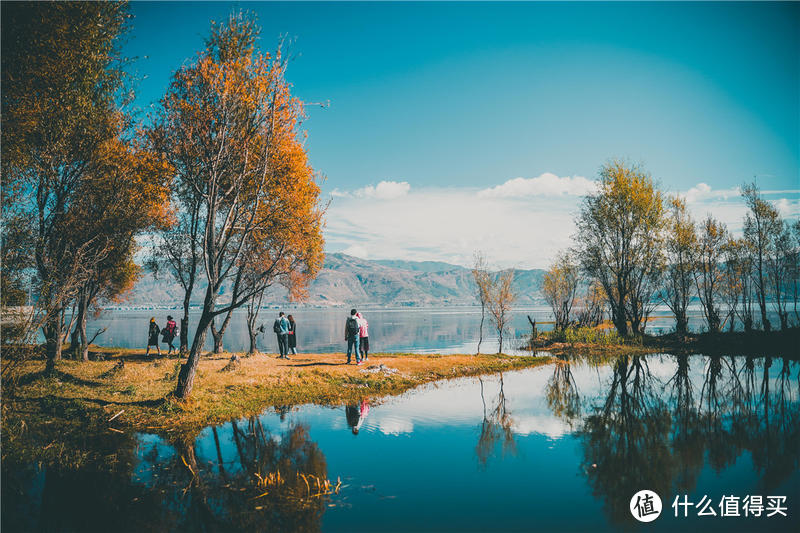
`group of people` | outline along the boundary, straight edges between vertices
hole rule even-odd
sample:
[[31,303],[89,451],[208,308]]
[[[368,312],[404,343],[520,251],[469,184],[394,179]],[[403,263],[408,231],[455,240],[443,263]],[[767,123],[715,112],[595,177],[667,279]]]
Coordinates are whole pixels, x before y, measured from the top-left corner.
[[277,335],[279,354],[279,358],[286,359],[291,359],[288,355],[290,351],[293,355],[297,353],[296,346],[297,346],[296,333],[296,323],[292,315],[285,316],[285,313],[281,311],[278,316],[273,325],[273,330]]
[[161,355],[159,343],[159,336],[161,336],[162,342],[168,344],[168,355],[177,351],[173,343],[178,333],[177,325],[172,316],[168,314],[166,325],[162,330],[155,321],[155,317],[151,317],[149,324],[148,341],[148,345],[146,350],[145,357],[149,356],[151,346],[154,346],[159,356]]
[[364,316],[355,309],[351,309],[350,315],[347,319],[345,325],[345,340],[347,343],[347,364],[351,364],[351,353],[355,352],[356,364],[359,365],[368,359],[369,346],[368,327],[368,322]]
[[[345,321],[345,341],[347,345],[347,364],[350,364],[354,352],[357,366],[368,359],[369,347],[368,321],[362,314],[355,309],[351,309],[350,314]],[[279,358],[284,359],[290,359],[289,354],[297,354],[297,343],[296,322],[291,314],[287,316],[282,310],[273,325],[273,331],[277,335]],[[155,317],[151,317],[149,324],[148,343],[145,356],[149,356],[151,347],[155,347],[159,357],[161,355],[159,339],[168,345],[167,355],[177,351],[173,343],[178,334],[178,327],[172,316],[168,314],[166,324],[162,330],[156,322]]]
[[[351,363],[353,353],[355,353],[356,364],[359,365],[368,359],[369,347],[368,322],[364,316],[355,309],[352,309],[345,323],[345,340],[347,344],[347,364]],[[297,344],[296,323],[292,315],[286,316],[282,310],[273,325],[273,330],[277,337],[279,358],[284,359],[290,359],[289,352],[293,355],[297,353]]]

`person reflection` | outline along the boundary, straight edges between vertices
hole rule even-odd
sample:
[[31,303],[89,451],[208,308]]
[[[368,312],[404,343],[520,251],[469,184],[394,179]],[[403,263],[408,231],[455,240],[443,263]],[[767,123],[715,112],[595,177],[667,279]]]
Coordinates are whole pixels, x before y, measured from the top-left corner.
[[345,411],[347,422],[352,431],[353,435],[357,435],[365,420],[369,412],[369,403],[365,398],[360,404],[350,405],[346,406]]

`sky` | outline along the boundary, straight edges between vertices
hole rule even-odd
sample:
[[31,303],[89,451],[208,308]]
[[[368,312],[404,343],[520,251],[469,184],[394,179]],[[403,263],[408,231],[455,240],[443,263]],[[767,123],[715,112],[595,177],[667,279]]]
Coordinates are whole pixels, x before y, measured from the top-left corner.
[[559,250],[569,246],[582,196],[592,193],[600,166],[613,157],[641,163],[667,193],[684,195],[698,220],[710,213],[739,233],[745,211],[737,188],[753,179],[788,220],[800,217],[800,3],[299,3],[255,3],[131,2],[133,18],[125,49],[139,78],[136,104],[146,113],[163,96],[173,72],[198,55],[212,20],[222,20],[234,9],[255,11],[262,27],[260,49],[271,52],[282,35],[288,38],[293,59],[286,74],[296,96],[307,102],[306,144],[312,166],[323,176],[323,200],[331,200],[326,216],[326,250],[372,259],[440,260],[468,266],[476,249],[484,252],[497,267],[545,268]]

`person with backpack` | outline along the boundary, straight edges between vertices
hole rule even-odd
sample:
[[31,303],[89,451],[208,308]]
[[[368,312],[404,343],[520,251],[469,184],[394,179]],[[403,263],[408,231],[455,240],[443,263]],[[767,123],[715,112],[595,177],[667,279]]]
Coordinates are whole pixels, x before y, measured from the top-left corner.
[[355,351],[356,364],[359,365],[361,364],[359,349],[359,334],[360,326],[358,322],[356,309],[351,309],[350,316],[346,319],[345,330],[345,340],[347,343],[347,360],[346,364],[350,364],[351,360],[351,353]]
[[356,314],[359,324],[359,345],[361,356],[361,361],[368,361],[369,344],[368,329],[368,322],[361,312]]
[[150,347],[155,346],[159,356],[161,355],[160,351],[159,342],[159,336],[160,330],[159,326],[155,323],[155,317],[151,317],[149,324],[148,340],[148,344],[145,355],[146,357],[149,356]]
[[286,359],[290,359],[288,356],[288,340],[290,325],[284,314],[281,310],[278,317],[273,324],[273,330],[277,336],[279,352],[279,358]]
[[161,330],[162,336],[162,341],[168,344],[168,355],[177,350],[173,344],[173,340],[175,339],[177,331],[177,325],[172,316],[168,314],[166,326]]

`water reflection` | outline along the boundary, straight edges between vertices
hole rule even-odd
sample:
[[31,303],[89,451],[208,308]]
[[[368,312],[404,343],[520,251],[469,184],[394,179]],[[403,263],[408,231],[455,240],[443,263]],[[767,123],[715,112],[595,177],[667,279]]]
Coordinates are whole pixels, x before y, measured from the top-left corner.
[[349,405],[345,406],[345,414],[348,425],[352,431],[353,435],[357,435],[361,427],[364,423],[369,412],[370,407],[367,399],[363,399],[359,404]]
[[[60,452],[41,463],[13,450],[18,428],[3,428],[2,531],[94,531],[154,529],[158,531],[291,530],[373,531],[378,530],[525,530],[534,521],[542,530],[621,530],[631,525],[628,503],[632,494],[645,487],[660,493],[667,510],[675,495],[720,497],[724,494],[780,494],[788,496],[791,512],[800,500],[800,363],[785,357],[654,355],[589,360],[564,358],[551,366],[493,376],[446,381],[371,406],[366,401],[333,408],[314,406],[279,406],[256,417],[235,420],[183,438],[109,433],[107,424],[81,429],[73,437],[31,427],[24,436],[28,448]],[[747,524],[749,530],[790,529],[800,515],[796,512],[783,522],[775,519]],[[701,524],[661,517],[651,528],[669,530]],[[736,520],[703,523],[703,528],[742,529]],[[503,517],[501,522],[486,521],[487,504]],[[442,492],[441,479],[455,480]],[[337,480],[341,474],[345,481],[337,495]],[[397,524],[384,521],[388,515],[399,517]]]
[[[714,356],[705,358],[674,355],[674,373],[665,381],[653,375],[645,357],[621,357],[614,362],[611,379],[602,401],[593,405],[579,432],[583,448],[584,470],[594,495],[601,499],[612,522],[627,522],[631,520],[626,497],[646,486],[663,496],[694,491],[705,461],[718,473],[733,466],[745,451],[750,455],[759,480],[757,485],[766,493],[774,490],[796,473],[800,464],[800,414],[798,402],[800,377],[797,372],[798,365],[787,358],[780,358],[781,369],[776,377],[771,377],[770,369],[776,361],[769,356],[763,359]],[[565,372],[557,370],[547,387],[554,399],[550,403],[555,413],[565,417],[563,405],[574,405]],[[699,393],[691,372],[692,364],[700,366]]]
[[[330,497],[338,491],[337,483],[328,481],[326,458],[315,442],[310,440],[307,426],[295,423],[282,433],[271,434],[256,416],[243,421],[233,421],[224,428],[235,444],[236,457],[224,458],[218,428],[211,429],[216,450],[214,458],[205,458],[198,452],[196,438],[176,439],[170,442],[147,436],[138,446],[133,437],[119,443],[122,454],[106,450],[109,455],[85,462],[76,468],[56,463],[40,467],[3,464],[3,531],[138,531],[153,529],[160,531],[318,531]],[[38,509],[34,504],[37,491],[41,494]],[[101,446],[98,442],[88,441],[89,446]]]
[[479,378],[482,404],[483,408],[483,415],[478,442],[475,449],[476,456],[480,465],[485,468],[488,464],[489,459],[495,452],[497,445],[501,443],[502,453],[515,455],[517,450],[513,432],[514,421],[508,408],[504,388],[503,374],[499,375],[499,391],[496,397],[490,401],[490,405],[488,409],[484,392],[484,384],[483,379]]

